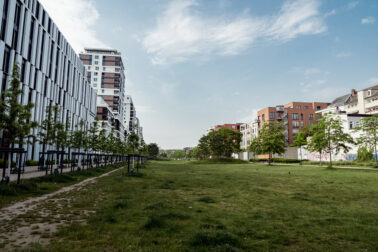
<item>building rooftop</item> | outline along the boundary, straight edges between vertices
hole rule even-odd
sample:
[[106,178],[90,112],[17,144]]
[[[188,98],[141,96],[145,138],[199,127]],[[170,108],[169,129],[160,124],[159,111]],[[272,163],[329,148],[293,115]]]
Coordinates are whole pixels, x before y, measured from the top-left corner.
[[100,48],[85,48],[84,50],[85,52],[83,53],[93,53],[104,54],[121,55],[121,53],[114,49]]

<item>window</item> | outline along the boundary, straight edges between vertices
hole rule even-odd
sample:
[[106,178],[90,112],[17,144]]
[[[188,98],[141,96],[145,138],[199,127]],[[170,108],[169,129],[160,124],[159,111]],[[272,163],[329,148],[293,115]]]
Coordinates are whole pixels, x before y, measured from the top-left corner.
[[308,106],[304,106],[304,110],[305,108],[306,110],[310,108]]
[[95,59],[99,59],[99,56],[97,55],[95,55]]
[[95,65],[98,65],[98,61],[95,61]]
[[262,117],[262,121],[265,121],[265,114],[263,114]]
[[302,120],[301,123],[300,122],[302,129],[304,126],[304,122]]
[[298,105],[297,104],[296,109],[301,109],[301,107],[302,106]]
[[313,122],[310,122],[310,126],[313,126],[314,125]]
[[98,72],[94,72],[94,76],[98,76]]
[[106,67],[103,67],[103,71],[106,71]]
[[95,70],[99,70],[99,67],[95,67]]
[[317,106],[317,110],[321,110],[321,106]]
[[292,116],[293,121],[294,120],[298,120],[299,119],[298,114],[299,113],[293,113]]
[[102,93],[104,93],[104,89],[102,89]]
[[298,135],[298,131],[299,133],[298,129],[293,129],[292,133],[294,137],[295,136]]
[[351,122],[353,121],[349,122],[349,129],[353,129],[353,122]]
[[299,128],[299,122],[298,121],[294,121],[292,122],[293,128]]
[[98,78],[94,78],[94,81],[97,82]]
[[270,112],[269,117],[271,119],[275,119],[275,112]]
[[93,87],[97,87],[97,84],[93,84]]
[[10,48],[7,46],[5,46],[3,61],[3,69],[2,67],[3,72],[8,73],[9,73],[10,55]]
[[9,0],[5,0],[4,3],[3,7],[3,11],[1,27],[1,32],[0,36],[3,41],[5,38],[6,25],[7,17],[8,12]]
[[309,114],[309,120],[313,120],[313,114]]
[[16,49],[17,47],[18,38],[20,21],[21,7],[21,2],[20,4],[17,0],[15,11],[14,22],[13,30],[12,43],[12,47]]
[[303,113],[301,113],[301,119],[303,122],[304,118]]
[[91,70],[91,66],[88,66],[88,70]]

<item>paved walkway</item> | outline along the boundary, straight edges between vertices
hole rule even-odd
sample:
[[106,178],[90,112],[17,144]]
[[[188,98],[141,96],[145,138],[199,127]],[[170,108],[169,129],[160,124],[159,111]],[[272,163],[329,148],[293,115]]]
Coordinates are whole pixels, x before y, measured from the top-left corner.
[[[361,167],[345,166],[334,166],[331,168],[341,169],[345,169],[362,170],[371,170],[378,171],[378,168]],[[301,165],[298,163],[293,164],[277,163],[271,163],[274,165],[290,166],[297,165]],[[328,167],[326,165],[322,166],[316,165],[302,165],[300,166],[309,167],[315,167],[324,168]],[[269,163],[264,163],[267,164]]]

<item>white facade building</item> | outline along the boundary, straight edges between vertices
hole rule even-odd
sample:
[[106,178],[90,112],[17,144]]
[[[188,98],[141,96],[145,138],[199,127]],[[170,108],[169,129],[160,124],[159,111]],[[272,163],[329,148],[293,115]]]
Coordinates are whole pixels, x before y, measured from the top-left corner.
[[[22,88],[24,92],[20,99],[23,104],[30,102],[34,104],[32,111],[31,119],[39,124],[45,119],[47,105],[57,105],[60,109],[60,121],[65,123],[68,117],[72,124],[71,129],[75,127],[79,121],[83,120],[87,126],[91,124],[96,114],[96,93],[87,82],[85,67],[78,56],[40,3],[36,0],[0,0],[0,16],[2,20],[0,31],[0,58],[1,66],[0,73],[1,79],[0,94],[9,87],[9,81],[13,63],[18,62],[20,67]],[[37,160],[42,147],[38,142],[22,146],[27,150],[27,159]],[[38,136],[39,129],[35,128],[31,134]],[[3,144],[2,133],[0,143]]]
[[257,137],[258,137],[258,129],[259,131],[257,119],[256,121],[255,119],[254,121],[240,125],[240,131],[242,135],[240,146],[243,152],[239,153],[239,158],[244,160],[248,160],[255,157],[252,152],[249,152],[248,149],[252,140],[253,139]]

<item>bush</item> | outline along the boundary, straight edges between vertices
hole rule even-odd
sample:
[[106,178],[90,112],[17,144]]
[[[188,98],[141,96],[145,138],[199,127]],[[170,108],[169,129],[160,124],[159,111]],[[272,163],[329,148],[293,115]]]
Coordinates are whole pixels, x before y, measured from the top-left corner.
[[[0,168],[3,168],[4,166],[4,160],[2,159],[0,159]],[[16,162],[12,161],[11,166],[11,167],[15,167],[16,166]],[[7,160],[5,166],[8,167],[8,162]]]
[[31,160],[27,160],[25,164],[27,165],[25,166],[38,166],[39,164],[39,162],[37,161]]
[[[271,162],[276,163],[299,163],[302,161],[298,159],[291,159],[277,158],[273,158],[272,157]],[[266,158],[262,158],[260,159],[251,159],[248,161],[253,162],[268,162],[268,159]],[[309,160],[301,160],[303,161],[307,161]]]
[[357,155],[357,161],[369,161],[373,160],[374,156],[373,155],[373,148],[368,149],[367,147],[363,146],[362,146],[358,148]]

